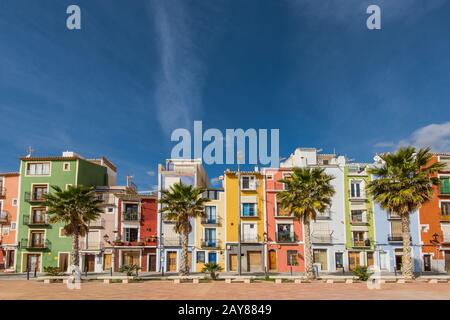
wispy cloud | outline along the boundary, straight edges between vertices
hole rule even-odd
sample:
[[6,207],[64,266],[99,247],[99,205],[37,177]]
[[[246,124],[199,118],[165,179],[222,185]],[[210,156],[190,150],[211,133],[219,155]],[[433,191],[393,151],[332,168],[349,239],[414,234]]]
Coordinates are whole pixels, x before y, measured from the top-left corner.
[[157,32],[157,45],[160,61],[160,69],[157,73],[155,98],[158,121],[164,133],[169,134],[174,128],[191,126],[193,120],[192,116],[202,109],[201,92],[205,74],[205,66],[199,56],[194,39],[195,31],[187,7],[181,1],[157,1],[152,9]]
[[446,151],[446,152],[450,151],[450,121],[445,123],[437,124],[430,124],[420,128],[412,132],[410,136],[401,140],[397,142],[380,142],[374,145],[375,148],[385,148],[394,149],[403,146],[411,145],[417,147],[431,147],[433,151],[440,152]]
[[215,186],[219,185],[220,181],[220,177],[213,177],[215,178],[211,178],[210,181],[211,185]]

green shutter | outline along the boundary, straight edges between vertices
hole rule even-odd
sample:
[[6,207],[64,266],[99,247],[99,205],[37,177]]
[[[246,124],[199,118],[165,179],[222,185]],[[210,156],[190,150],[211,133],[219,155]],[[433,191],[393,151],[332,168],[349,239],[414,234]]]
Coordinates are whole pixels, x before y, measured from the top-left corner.
[[450,178],[443,178],[445,179],[441,179],[441,184],[440,193],[443,194],[450,194]]

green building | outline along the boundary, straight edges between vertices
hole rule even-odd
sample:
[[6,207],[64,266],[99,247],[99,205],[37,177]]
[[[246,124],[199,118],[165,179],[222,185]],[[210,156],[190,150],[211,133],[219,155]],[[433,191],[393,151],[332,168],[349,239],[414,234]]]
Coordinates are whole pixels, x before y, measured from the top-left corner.
[[21,158],[20,173],[17,241],[19,245],[16,258],[16,272],[32,271],[43,272],[43,268],[49,266],[58,266],[63,270],[67,270],[70,265],[70,255],[72,247],[72,237],[65,236],[62,223],[50,225],[47,220],[46,209],[43,205],[43,196],[48,192],[52,192],[52,186],[58,186],[63,189],[71,185],[100,186],[116,185],[116,169],[110,161],[103,157],[99,159],[85,159],[73,152],[63,152],[62,156],[50,157],[37,157],[29,156]]
[[373,206],[371,198],[366,191],[366,186],[370,180],[370,176],[367,171],[368,164],[352,163],[345,166],[345,203],[346,243],[346,248],[348,252],[348,265],[350,270],[354,270],[358,266],[369,266],[374,265],[374,221]]

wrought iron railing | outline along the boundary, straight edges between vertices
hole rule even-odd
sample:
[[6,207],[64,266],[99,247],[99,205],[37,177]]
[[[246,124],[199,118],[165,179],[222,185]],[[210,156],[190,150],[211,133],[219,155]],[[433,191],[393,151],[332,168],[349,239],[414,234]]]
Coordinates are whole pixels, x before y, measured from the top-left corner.
[[47,195],[48,191],[43,191],[45,192],[25,192],[25,196],[24,198],[26,202],[41,202],[45,201],[45,196]]
[[23,225],[28,225],[28,226],[32,225],[41,226],[45,226],[49,225],[49,222],[47,220],[47,216],[45,215],[35,217],[28,215],[23,215]]
[[296,236],[294,232],[277,232],[276,235],[276,241],[279,243],[291,243],[296,242]]
[[48,239],[42,240],[33,241],[26,238],[22,238],[24,239],[21,239],[20,246],[21,248],[25,248],[27,250],[49,250],[51,247],[51,243]]

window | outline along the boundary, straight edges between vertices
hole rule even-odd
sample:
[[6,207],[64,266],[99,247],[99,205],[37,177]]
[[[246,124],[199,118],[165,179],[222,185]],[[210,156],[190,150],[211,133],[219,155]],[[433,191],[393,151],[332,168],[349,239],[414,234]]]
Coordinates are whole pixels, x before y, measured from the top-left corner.
[[197,251],[197,263],[205,263],[205,252],[203,251]]
[[450,178],[446,177],[447,178],[441,178],[440,191],[441,194],[450,194]]
[[336,252],[335,255],[335,263],[336,269],[342,269],[343,267],[343,253],[341,252]]
[[217,213],[216,206],[205,206],[205,209],[206,219],[208,223],[216,223],[217,221]]
[[37,224],[45,224],[46,220],[46,209],[44,208],[32,208],[32,223]]
[[3,226],[0,230],[1,230],[0,235],[6,236],[9,235],[10,229],[8,226]]
[[124,231],[125,237],[125,241],[130,242],[134,242],[138,241],[138,229],[136,228],[125,228]]
[[44,237],[45,235],[43,231],[33,231],[30,233],[31,243],[30,241],[30,246],[34,248],[40,248],[44,247]]
[[67,237],[67,234],[64,228],[62,226],[59,230],[59,237]]
[[298,254],[297,250],[288,250],[287,253],[287,265],[290,266],[297,266],[298,264]]
[[278,224],[277,227],[277,234],[276,236],[277,242],[293,242],[294,240],[293,229],[293,225],[291,224]]
[[351,221],[353,222],[360,223],[364,222],[363,211],[364,210],[351,210]]
[[357,198],[361,197],[361,182],[359,181],[352,181],[350,185],[351,198]]
[[441,202],[441,215],[444,216],[449,217],[450,215],[450,202]]
[[12,206],[17,206],[17,199],[13,198],[15,199],[12,199]]
[[63,170],[66,171],[70,171],[70,163],[66,162],[63,164]]
[[267,180],[273,180],[273,175],[267,175]]
[[401,237],[402,235],[401,221],[399,220],[393,220],[395,221],[391,221],[391,233],[393,236],[397,236]]
[[320,265],[322,271],[323,270],[328,270],[327,251],[326,249],[314,249],[313,252],[313,259],[314,263]]
[[11,222],[10,227],[11,230],[16,230],[16,222]]
[[114,212],[114,208],[110,207],[107,208],[107,213],[109,214],[113,214]]
[[440,156],[439,158],[439,162],[440,162],[446,165],[447,166],[443,169],[446,171],[449,171],[450,169],[450,157],[446,156]]
[[241,184],[242,190],[255,190],[256,188],[256,184],[255,177],[253,176],[243,176],[241,180],[242,181]]
[[353,245],[356,246],[361,247],[366,245],[366,232],[362,231],[354,231],[353,233],[352,231],[353,239]]
[[329,160],[325,160],[324,158],[323,163],[323,165],[329,165]]
[[221,191],[217,190],[207,190],[204,195],[204,197],[209,199],[212,200],[218,200],[219,198],[219,192]]
[[242,216],[245,217],[252,217],[256,216],[256,203],[243,203],[242,206]]
[[26,172],[27,175],[49,175],[50,173],[50,163],[46,162],[47,163],[27,163],[27,167]]
[[[283,174],[283,180],[289,179],[291,176],[291,174],[286,173],[288,174]],[[282,183],[282,188],[283,190],[287,190],[287,185],[284,183]]]
[[43,196],[47,194],[48,187],[46,186],[48,185],[35,185],[33,186],[32,199],[35,200],[44,200]]

